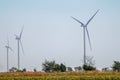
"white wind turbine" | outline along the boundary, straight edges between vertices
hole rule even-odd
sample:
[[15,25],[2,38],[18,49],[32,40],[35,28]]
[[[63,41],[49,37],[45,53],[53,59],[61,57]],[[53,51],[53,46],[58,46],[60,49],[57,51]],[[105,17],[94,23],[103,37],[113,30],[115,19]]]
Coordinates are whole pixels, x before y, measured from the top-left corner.
[[9,48],[12,52],[13,50],[9,45],[9,40],[7,38],[7,45],[5,47],[7,50],[7,72],[9,72]]
[[86,24],[83,23],[77,19],[73,17],[70,18],[72,18],[76,21],[81,24],[81,27],[83,27],[83,33],[84,45],[84,58],[83,56],[84,60],[84,65],[86,65],[86,34],[87,32],[88,42],[89,40],[90,49],[92,49],[91,44],[91,43],[88,30],[87,27],[89,23],[94,17],[98,12],[100,10],[97,10],[95,14],[90,18]]
[[21,33],[19,35],[15,35],[18,45],[18,70],[20,70],[20,44],[23,52],[24,54],[24,50],[22,44],[21,38],[23,31],[24,26],[23,28],[22,26]]

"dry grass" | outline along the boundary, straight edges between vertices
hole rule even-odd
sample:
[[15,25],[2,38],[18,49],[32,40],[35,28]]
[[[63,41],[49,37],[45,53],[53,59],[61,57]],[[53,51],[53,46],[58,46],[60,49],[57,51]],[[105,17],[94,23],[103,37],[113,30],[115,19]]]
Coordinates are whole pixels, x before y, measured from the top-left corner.
[[83,72],[85,71],[81,71],[79,72],[54,72],[50,73],[42,72],[2,72],[0,73],[0,77],[5,76],[49,76],[47,75],[51,76],[55,76],[58,75],[59,76],[66,75],[70,76],[71,75],[75,75],[73,76],[77,75],[75,76],[80,75],[120,75],[120,72],[113,72],[111,71],[107,72],[95,71],[91,71]]
[[0,80],[120,80],[120,73],[116,72],[107,72],[93,71],[89,71],[87,72],[56,72],[52,73],[38,72],[20,72],[6,73],[0,73]]

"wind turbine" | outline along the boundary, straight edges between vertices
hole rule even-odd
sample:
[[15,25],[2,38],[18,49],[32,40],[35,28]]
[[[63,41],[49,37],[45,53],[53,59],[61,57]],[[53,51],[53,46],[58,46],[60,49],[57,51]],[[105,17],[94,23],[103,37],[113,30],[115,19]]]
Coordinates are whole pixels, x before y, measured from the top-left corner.
[[9,40],[7,38],[7,45],[5,47],[7,50],[7,72],[9,72],[9,48],[12,52],[13,50],[9,45]]
[[88,30],[87,27],[90,22],[98,12],[100,10],[97,10],[95,14],[90,18],[86,24],[83,23],[77,19],[71,16],[71,18],[72,18],[76,21],[81,24],[81,26],[83,29],[83,34],[84,46],[83,45],[84,51],[84,58],[83,56],[84,60],[84,65],[86,65],[86,34],[87,32],[88,42],[89,40],[90,49],[92,49],[91,44],[91,43]]
[[19,35],[15,35],[18,45],[18,70],[20,70],[20,44],[23,52],[24,54],[24,50],[22,44],[21,38],[23,31],[24,26],[23,28],[22,26],[21,33]]

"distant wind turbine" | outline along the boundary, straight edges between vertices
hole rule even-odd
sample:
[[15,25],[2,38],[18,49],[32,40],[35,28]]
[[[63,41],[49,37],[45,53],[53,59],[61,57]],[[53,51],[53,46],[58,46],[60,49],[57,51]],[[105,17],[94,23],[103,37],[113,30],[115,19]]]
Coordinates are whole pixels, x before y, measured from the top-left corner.
[[20,44],[21,46],[21,47],[24,54],[24,50],[22,44],[21,38],[23,31],[24,25],[21,30],[21,33],[19,35],[15,35],[16,37],[16,38],[18,45],[18,70],[20,70]]
[[81,24],[81,27],[83,27],[83,33],[84,45],[84,58],[83,56],[84,60],[84,65],[86,65],[86,34],[87,32],[88,42],[89,40],[90,49],[92,49],[91,44],[91,43],[88,30],[87,27],[89,23],[94,17],[98,12],[100,10],[97,10],[95,14],[90,18],[86,24],[83,23],[77,19],[71,16],[71,18],[72,18],[76,21]]
[[7,45],[5,47],[7,50],[7,72],[9,72],[9,48],[12,52],[13,50],[9,45],[9,40],[7,38]]

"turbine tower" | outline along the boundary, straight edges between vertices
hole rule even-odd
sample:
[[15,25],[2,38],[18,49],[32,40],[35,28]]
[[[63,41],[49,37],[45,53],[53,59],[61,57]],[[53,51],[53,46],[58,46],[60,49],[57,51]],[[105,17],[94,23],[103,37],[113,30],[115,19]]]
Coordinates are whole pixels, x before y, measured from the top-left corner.
[[21,32],[18,37],[18,35],[15,35],[16,37],[17,42],[18,46],[18,70],[20,70],[20,44],[23,52],[24,53],[23,47],[22,44],[21,38],[23,31],[24,25],[21,30]]
[[7,45],[5,47],[7,50],[7,72],[9,72],[9,48],[12,52],[13,50],[9,45],[9,40],[7,38]]
[[87,33],[88,41],[89,41],[90,49],[92,49],[91,44],[91,43],[88,30],[87,27],[90,22],[98,12],[100,10],[97,10],[95,14],[90,18],[86,24],[83,23],[77,19],[71,16],[71,18],[75,20],[76,21],[81,24],[81,26],[83,29],[83,36],[84,46],[83,44],[84,52],[84,58],[83,56],[84,61],[84,65],[86,65],[86,35]]

